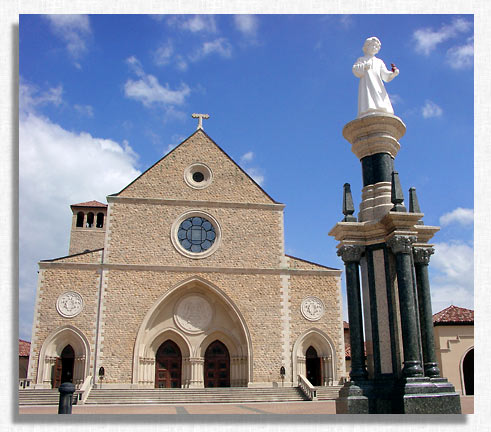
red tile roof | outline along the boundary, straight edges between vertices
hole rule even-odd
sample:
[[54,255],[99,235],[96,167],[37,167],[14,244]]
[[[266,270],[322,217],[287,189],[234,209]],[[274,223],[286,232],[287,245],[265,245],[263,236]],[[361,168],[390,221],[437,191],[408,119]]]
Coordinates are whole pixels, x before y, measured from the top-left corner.
[[343,325],[344,329],[349,329],[349,323],[345,321],[343,321]]
[[433,315],[433,321],[434,325],[443,324],[474,324],[474,311],[452,305],[445,309]]
[[19,339],[19,356],[25,357],[29,357],[30,353],[30,342],[22,340]]
[[[345,358],[346,360],[350,360],[351,358],[351,347],[349,342],[345,343]],[[366,343],[364,343],[364,348],[365,358],[366,356]]]
[[71,207],[107,207],[107,204],[104,204],[95,200],[92,200],[92,201],[75,204],[72,204]]

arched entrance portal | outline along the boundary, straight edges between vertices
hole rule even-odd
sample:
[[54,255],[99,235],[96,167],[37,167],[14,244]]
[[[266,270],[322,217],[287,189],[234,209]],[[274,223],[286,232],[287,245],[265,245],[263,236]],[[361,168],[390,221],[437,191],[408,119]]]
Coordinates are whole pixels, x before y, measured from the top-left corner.
[[221,341],[216,340],[208,346],[205,353],[204,374],[205,387],[230,387],[230,358],[229,353],[225,345]]
[[73,381],[74,364],[75,358],[75,353],[71,345],[67,345],[61,352],[61,356],[56,358],[54,368],[53,379],[53,383],[52,388],[58,388],[63,382],[68,382],[72,383]]
[[310,346],[306,352],[306,370],[307,378],[313,386],[318,386],[322,385],[321,363],[321,359],[318,356],[317,352],[314,347]]
[[464,383],[465,395],[474,395],[474,349],[470,349],[467,353],[464,358],[462,366],[463,379]]
[[155,369],[155,388],[181,388],[181,371],[182,359],[181,352],[177,344],[170,340],[168,340],[161,344],[156,354]]

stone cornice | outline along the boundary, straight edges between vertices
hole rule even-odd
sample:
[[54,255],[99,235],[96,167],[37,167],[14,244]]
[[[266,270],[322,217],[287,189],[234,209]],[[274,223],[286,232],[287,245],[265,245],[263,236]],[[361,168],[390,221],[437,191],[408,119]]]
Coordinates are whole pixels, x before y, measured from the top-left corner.
[[40,269],[64,269],[94,271],[109,270],[132,271],[172,272],[197,273],[213,273],[236,274],[259,274],[280,275],[321,276],[329,275],[337,277],[341,276],[342,270],[334,269],[318,269],[320,270],[304,269],[272,268],[246,268],[191,266],[172,266],[150,265],[125,264],[107,263],[103,264],[81,263],[53,262],[39,262]]
[[137,198],[113,196],[108,196],[107,199],[108,203],[114,203],[121,202],[119,203],[138,204],[160,205],[175,206],[182,206],[196,208],[239,208],[248,209],[269,210],[276,211],[285,209],[285,204],[265,203],[248,203],[228,202],[208,201],[186,200],[181,200],[153,198]]

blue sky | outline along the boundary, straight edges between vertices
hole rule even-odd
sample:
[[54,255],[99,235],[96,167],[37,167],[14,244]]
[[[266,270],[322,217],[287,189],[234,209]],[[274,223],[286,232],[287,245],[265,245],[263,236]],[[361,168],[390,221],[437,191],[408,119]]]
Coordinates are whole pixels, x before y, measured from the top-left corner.
[[204,121],[204,130],[276,200],[285,204],[285,237],[287,254],[342,269],[342,261],[336,256],[336,242],[326,234],[343,216],[341,212],[343,183],[350,182],[356,209],[361,202],[361,165],[342,135],[342,127],[356,117],[358,79],[350,72],[366,37],[377,36],[383,44],[378,57],[399,67],[400,75],[386,86],[396,113],[408,126],[395,162],[407,200],[408,189],[415,186],[426,224],[443,227],[434,239],[436,251],[430,263],[434,313],[451,304],[473,309],[473,208],[474,176],[473,15],[410,15],[21,15],[19,30],[19,273],[19,338],[30,340],[37,279],[37,261],[67,255],[71,217],[70,204],[95,199],[105,202],[105,196],[115,193],[195,131],[197,121],[190,116],[194,112],[210,113],[210,119]]

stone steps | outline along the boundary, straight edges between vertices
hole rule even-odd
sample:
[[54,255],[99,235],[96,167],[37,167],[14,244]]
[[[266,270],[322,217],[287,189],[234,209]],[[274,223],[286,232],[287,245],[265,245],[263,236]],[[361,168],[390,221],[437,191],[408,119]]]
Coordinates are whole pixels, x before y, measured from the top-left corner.
[[[19,405],[58,405],[59,401],[59,393],[58,389],[19,389]],[[74,404],[79,392],[77,390],[74,394]]]
[[343,386],[329,386],[327,387],[316,387],[317,391],[317,399],[320,400],[334,400],[338,398],[339,396],[339,392],[342,387]]
[[[298,387],[272,388],[256,388],[237,387],[231,388],[181,389],[92,389],[86,403],[95,405],[100,404],[175,404],[198,403],[234,403],[302,401],[307,400]],[[32,389],[26,390],[20,389],[19,394],[19,405],[58,405],[59,399],[58,389]],[[332,386],[330,387],[317,387],[317,394],[318,400],[334,400],[338,398],[341,386]],[[78,393],[74,393],[74,404]]]
[[169,404],[202,403],[234,403],[257,402],[269,402],[304,401],[305,398],[302,392],[297,388],[236,388],[179,389],[139,389],[135,390],[97,389],[92,390],[85,404]]

